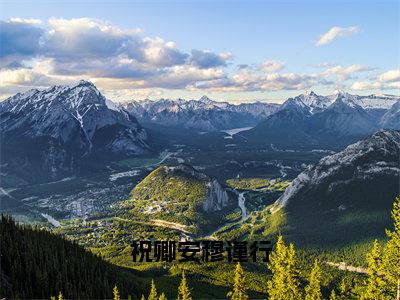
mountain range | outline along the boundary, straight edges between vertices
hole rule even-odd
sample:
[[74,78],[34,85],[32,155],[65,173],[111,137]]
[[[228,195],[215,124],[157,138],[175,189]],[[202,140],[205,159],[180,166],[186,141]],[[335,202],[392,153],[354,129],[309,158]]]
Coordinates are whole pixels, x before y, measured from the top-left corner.
[[398,97],[386,95],[359,96],[341,92],[328,96],[320,96],[311,91],[286,100],[282,105],[258,102],[235,105],[225,102],[214,101],[205,96],[197,100],[169,99],[134,101],[123,104],[116,104],[105,98],[91,82],[82,80],[75,86],[54,86],[42,91],[34,89],[24,93],[19,93],[1,102],[0,107],[1,153],[4,166],[25,177],[29,174],[44,174],[45,179],[56,179],[85,170],[99,162],[103,165],[105,160],[149,153],[153,150],[145,127],[156,124],[190,132],[209,131],[217,131],[234,128],[255,127],[240,134],[242,140],[248,145],[274,145],[291,148],[313,147],[341,148],[381,128],[400,129],[400,101]]
[[275,113],[269,116],[252,129],[241,134],[252,141],[265,144],[271,143],[286,147],[329,147],[333,146],[341,148],[382,128],[389,129],[400,129],[398,120],[400,98],[389,95],[356,96],[340,91],[333,95],[327,96],[319,96],[312,91],[287,100],[282,105]]
[[257,102],[253,103],[243,103],[238,105],[234,105],[227,102],[220,102],[214,101],[203,95],[199,100],[188,100],[178,99],[176,100],[162,99],[154,101],[150,100],[136,101],[132,101],[124,104],[125,109],[136,116],[140,122],[144,124],[149,123],[171,126],[182,127],[190,129],[206,131],[215,131],[219,130],[250,126],[254,126],[259,122],[275,112],[279,108],[279,104]]

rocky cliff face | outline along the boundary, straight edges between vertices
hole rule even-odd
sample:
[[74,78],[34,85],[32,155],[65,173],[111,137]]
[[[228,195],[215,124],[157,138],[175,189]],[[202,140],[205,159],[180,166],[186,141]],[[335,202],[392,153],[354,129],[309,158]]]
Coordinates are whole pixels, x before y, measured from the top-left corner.
[[205,200],[203,204],[203,208],[205,212],[215,211],[219,211],[231,204],[232,197],[229,196],[227,192],[215,178],[206,184],[207,188],[207,195]]
[[202,207],[205,212],[213,212],[220,211],[236,202],[236,197],[233,193],[229,193],[227,189],[222,186],[215,178],[212,178],[207,175],[196,170],[192,167],[188,165],[182,164],[177,166],[171,167],[163,167],[167,173],[174,174],[179,174],[185,176],[189,176],[194,178],[200,181],[202,185],[204,185],[206,189],[206,195],[203,201]]

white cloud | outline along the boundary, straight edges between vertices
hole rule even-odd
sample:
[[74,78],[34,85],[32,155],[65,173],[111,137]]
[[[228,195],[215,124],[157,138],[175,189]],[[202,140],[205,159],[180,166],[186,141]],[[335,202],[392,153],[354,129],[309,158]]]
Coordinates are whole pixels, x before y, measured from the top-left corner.
[[262,91],[300,90],[308,89],[317,85],[328,85],[333,83],[316,74],[283,73],[270,73],[266,74],[254,71],[248,68],[243,68],[238,70],[238,72],[232,76],[215,80],[205,81],[201,82],[196,85],[196,88],[201,89],[209,89],[215,91],[223,92]]
[[103,84],[108,80],[123,88],[129,87],[134,88],[184,88],[195,85],[197,81],[214,80],[222,78],[226,76],[223,68],[232,57],[230,53],[217,53],[207,50],[198,50],[194,49],[189,53],[183,51],[172,41],[166,41],[159,37],[146,37],[140,29],[122,29],[108,22],[87,18],[65,19],[51,18],[45,25],[38,27],[38,20],[25,20],[16,18],[11,21],[2,22],[1,39],[6,45],[1,53],[3,70],[3,78],[6,74],[11,78],[2,80],[6,84],[25,85],[37,83],[37,77],[41,74],[43,78],[76,80],[80,78],[90,78]]
[[283,69],[284,69],[284,62],[273,60],[268,60],[261,64],[260,69],[265,72],[269,73],[279,71]]
[[380,89],[381,87],[381,83],[378,82],[374,82],[362,81],[360,82],[354,82],[351,86],[350,88],[353,90],[358,91],[363,90],[367,90]]
[[363,81],[359,82],[355,82],[351,85],[351,89],[356,91],[367,90],[396,90],[400,89],[400,83],[399,81],[386,83],[380,82]]
[[328,44],[332,42],[336,39],[342,37],[346,37],[354,35],[360,33],[361,31],[358,27],[354,26],[350,27],[343,28],[345,27],[334,26],[327,32],[320,36],[316,43],[315,44],[316,46],[320,46]]
[[400,69],[396,69],[398,70],[390,70],[378,76],[378,80],[382,82],[396,82],[400,81]]
[[326,70],[322,72],[322,75],[325,76],[335,75],[336,76],[338,80],[343,81],[350,79],[353,75],[357,73],[370,71],[374,69],[373,68],[364,66],[358,64],[354,64],[347,67],[344,67],[339,65],[332,67],[327,68]]
[[400,70],[389,70],[368,81],[364,81],[354,82],[351,87],[352,90],[370,90],[377,89],[382,90],[395,89],[399,89],[400,87]]
[[33,25],[38,25],[42,24],[42,21],[38,19],[30,19],[14,18],[10,18],[9,22],[12,23],[19,23]]
[[1,70],[0,73],[0,85],[4,86],[17,85],[23,85],[28,83],[30,84],[34,82],[35,82],[37,77],[41,77],[39,76],[41,75],[29,69],[19,69],[15,70]]

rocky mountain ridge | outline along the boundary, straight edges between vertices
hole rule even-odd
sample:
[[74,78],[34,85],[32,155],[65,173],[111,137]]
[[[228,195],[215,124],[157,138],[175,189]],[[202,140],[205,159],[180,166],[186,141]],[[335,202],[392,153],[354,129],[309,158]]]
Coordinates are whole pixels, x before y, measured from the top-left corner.
[[123,105],[129,112],[133,114],[143,123],[153,123],[171,126],[181,126],[191,129],[209,131],[214,131],[239,127],[253,126],[257,123],[276,111],[280,105],[276,104],[258,102],[252,103],[243,103],[238,105],[234,105],[227,102],[222,102],[214,101],[203,95],[199,100],[186,100],[180,99],[174,100],[166,99],[154,100],[132,101]]
[[326,192],[332,192],[337,186],[350,184],[354,181],[361,180],[361,181],[378,176],[386,175],[395,178],[400,176],[400,164],[399,160],[400,154],[400,131],[392,130],[380,130],[369,137],[353,144],[349,146],[341,152],[322,158],[317,165],[311,166],[306,170],[299,174],[276,203],[281,207],[289,205],[298,196],[302,199],[301,195],[306,191],[310,191],[324,184],[328,185]]
[[[43,91],[35,90],[17,94],[0,103],[0,128],[2,136],[1,142],[4,149],[4,161],[18,168],[18,161],[25,161],[28,165],[39,161],[43,163],[35,166],[46,173],[53,179],[57,178],[62,174],[74,173],[82,159],[98,155],[103,156],[113,155],[120,156],[142,154],[149,151],[146,131],[142,128],[133,115],[105,98],[91,82],[81,80],[76,86],[54,86]],[[20,173],[30,173],[25,170]],[[15,148],[20,148],[16,152]]]

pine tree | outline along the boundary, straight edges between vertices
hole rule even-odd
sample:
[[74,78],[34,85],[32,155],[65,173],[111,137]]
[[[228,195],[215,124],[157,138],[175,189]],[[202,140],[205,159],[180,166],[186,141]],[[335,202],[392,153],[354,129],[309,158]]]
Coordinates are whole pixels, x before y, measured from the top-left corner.
[[165,295],[163,291],[159,298],[159,300],[167,300],[166,296]]
[[58,296],[58,300],[63,300],[64,299],[61,291],[60,291]]
[[120,300],[120,297],[118,289],[116,285],[115,285],[113,289],[113,299],[116,300]]
[[272,273],[272,277],[267,283],[267,290],[269,295],[269,299],[275,300],[276,299],[280,299],[280,296],[285,289],[284,274],[284,266],[287,254],[287,250],[282,236],[279,235],[274,251],[270,254],[268,266]]
[[332,290],[330,295],[329,300],[338,300],[338,299],[334,290]]
[[178,300],[192,300],[190,289],[188,286],[184,270],[182,273],[182,277],[181,282],[178,289]]
[[282,236],[280,235],[276,244],[275,250],[271,254],[268,266],[272,273],[272,278],[267,283],[267,290],[269,295],[269,299],[274,300],[292,300],[290,299],[296,300],[301,298],[301,293],[299,287],[299,272],[297,266],[297,258],[293,244],[288,247],[285,244]]
[[248,296],[246,290],[245,279],[243,270],[240,264],[241,263],[237,263],[234,275],[234,280],[233,289],[232,291],[228,293],[228,295],[231,299],[232,300],[247,300]]
[[382,261],[381,256],[381,247],[378,241],[375,239],[371,252],[367,254],[368,268],[368,273],[367,288],[365,294],[361,297],[364,299],[368,299],[375,300],[384,299],[385,287],[385,282],[382,275],[381,270]]
[[141,300],[145,300],[145,297],[142,293],[141,298]]
[[345,279],[346,278],[343,278],[340,285],[339,290],[340,288],[340,296],[345,299],[349,296],[350,292],[350,288]]
[[150,293],[148,299],[149,300],[157,300],[157,292],[153,278],[152,280]]
[[286,267],[288,285],[289,289],[289,293],[290,297],[293,297],[293,299],[300,299],[302,295],[300,291],[300,283],[299,278],[300,272],[298,266],[298,262],[297,255],[295,251],[294,244],[290,243],[288,251],[288,255],[287,268]]
[[306,293],[305,300],[321,300],[323,299],[321,291],[321,287],[320,283],[321,279],[321,271],[317,260],[315,260],[314,265],[311,271],[309,279],[309,283],[305,290]]
[[394,231],[387,230],[386,232],[389,239],[384,250],[382,261],[382,269],[389,282],[396,287],[396,299],[400,300],[400,197],[397,197],[394,202],[392,213],[392,217],[394,222]]

